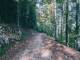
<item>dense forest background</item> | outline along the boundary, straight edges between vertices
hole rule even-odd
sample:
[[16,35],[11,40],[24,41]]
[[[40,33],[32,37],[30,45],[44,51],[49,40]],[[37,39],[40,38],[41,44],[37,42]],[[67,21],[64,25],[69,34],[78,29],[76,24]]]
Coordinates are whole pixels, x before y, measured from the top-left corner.
[[57,41],[70,47],[77,48],[77,45],[75,44],[79,43],[80,39],[80,22],[79,24],[80,20],[80,16],[79,18],[80,12],[80,2],[79,4],[80,0],[48,0],[50,1],[46,0],[38,0],[37,5],[36,13],[37,11],[36,15],[37,13],[37,23],[38,31],[44,32],[51,36],[55,37],[55,38]]
[[[39,32],[43,32],[50,36],[55,38],[56,41],[65,45],[69,47],[76,48],[74,49],[80,50],[80,16],[79,18],[80,14],[80,0],[0,0],[0,50],[2,55],[4,53],[1,51],[6,49],[5,47],[6,45],[9,46],[11,42],[9,41],[12,41],[8,39],[16,40],[14,39],[19,40],[20,40],[20,39],[24,34],[22,30],[23,29],[33,29]],[[16,35],[19,37],[11,37],[14,35]],[[12,34],[12,36],[11,35],[7,36],[7,32],[8,34]],[[13,29],[14,28],[16,29]],[[11,33],[8,33],[9,32]]]

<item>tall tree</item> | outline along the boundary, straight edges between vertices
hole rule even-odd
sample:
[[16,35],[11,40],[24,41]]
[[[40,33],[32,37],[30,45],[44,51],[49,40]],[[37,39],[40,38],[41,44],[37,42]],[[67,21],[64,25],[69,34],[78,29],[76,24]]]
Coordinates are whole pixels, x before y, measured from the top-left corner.
[[62,41],[63,35],[63,13],[64,15],[63,8],[63,2],[65,1],[62,1],[61,6],[61,35],[60,33],[61,37],[61,41]]
[[[78,38],[79,30],[79,17],[78,19],[79,15],[79,0],[76,0],[76,15],[75,22],[76,20],[76,25],[75,34],[76,32],[75,41],[75,45],[77,41],[77,44],[79,42]],[[77,48],[76,44],[75,47],[76,48]]]
[[15,0],[16,2],[17,12],[16,10],[17,14],[16,17],[17,15],[17,20],[16,18],[17,22],[17,25],[19,29],[19,32],[21,32],[20,29],[20,14],[21,16],[20,9],[20,0]]
[[66,38],[66,44],[68,47],[68,7],[69,9],[68,5],[69,1],[67,0],[66,3],[66,32],[65,30]]

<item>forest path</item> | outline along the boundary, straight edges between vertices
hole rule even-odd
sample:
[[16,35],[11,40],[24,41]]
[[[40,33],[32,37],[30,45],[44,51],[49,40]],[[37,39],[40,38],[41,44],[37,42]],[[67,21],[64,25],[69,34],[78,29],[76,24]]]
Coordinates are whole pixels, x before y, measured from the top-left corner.
[[[18,60],[27,60],[31,57],[29,56],[27,57],[26,55],[30,55],[31,53],[32,52],[42,47],[43,47],[42,38],[42,34],[38,34],[38,33],[34,35],[35,36],[30,38],[32,39],[29,40],[27,48],[21,53],[20,52],[21,56],[20,55]],[[12,59],[15,60],[17,59]]]
[[80,60],[80,53],[76,51],[73,49],[67,47],[56,42],[51,38],[49,38],[46,34],[34,32],[30,32],[29,34],[31,35],[27,36],[26,34],[25,39],[23,42],[15,44],[13,48],[10,49],[7,53],[2,59],[3,60]]

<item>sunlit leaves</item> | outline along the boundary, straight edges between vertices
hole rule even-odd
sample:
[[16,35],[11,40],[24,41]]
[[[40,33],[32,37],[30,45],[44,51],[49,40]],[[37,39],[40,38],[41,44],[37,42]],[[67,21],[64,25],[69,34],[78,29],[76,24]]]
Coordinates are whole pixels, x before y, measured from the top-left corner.
[[52,5],[51,0],[43,0],[43,5],[40,4],[39,6],[41,7],[37,9],[40,9],[36,12],[38,13],[37,17],[37,21],[38,31],[40,31],[46,33],[51,36],[53,36],[53,31],[54,33],[53,29],[53,25],[52,21],[55,20],[53,18],[54,14],[53,10],[54,12],[53,8],[54,9],[53,3]]
[[43,0],[43,3],[46,4],[50,4],[52,0]]

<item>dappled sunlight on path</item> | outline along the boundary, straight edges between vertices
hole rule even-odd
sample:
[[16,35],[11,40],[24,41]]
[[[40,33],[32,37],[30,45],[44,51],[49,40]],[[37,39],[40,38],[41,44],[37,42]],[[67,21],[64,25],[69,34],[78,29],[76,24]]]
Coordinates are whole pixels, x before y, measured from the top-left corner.
[[[80,60],[80,53],[76,51],[73,49],[69,48],[54,41],[55,40],[49,37],[45,34],[41,33],[39,33],[35,32],[37,33],[32,33],[32,36],[29,36],[29,39],[27,39],[22,43],[17,46],[21,46],[23,47],[19,49],[23,49],[21,50],[17,53],[15,54],[17,55],[15,55],[11,57],[13,58],[9,57],[6,59],[2,59],[5,60]],[[13,53],[12,51],[11,53]],[[21,45],[22,44],[24,45]]]

